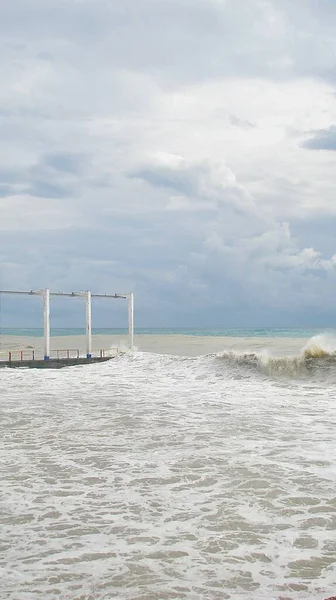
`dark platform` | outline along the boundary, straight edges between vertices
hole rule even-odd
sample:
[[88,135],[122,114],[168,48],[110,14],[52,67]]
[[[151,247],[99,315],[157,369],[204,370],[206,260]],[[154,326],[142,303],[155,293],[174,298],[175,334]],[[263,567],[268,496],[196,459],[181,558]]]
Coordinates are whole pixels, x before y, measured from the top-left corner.
[[85,357],[75,358],[60,358],[45,360],[24,360],[0,361],[0,367],[15,368],[48,368],[55,369],[78,365],[82,365],[105,362],[113,359],[115,357],[111,356],[107,357],[93,357],[89,359]]

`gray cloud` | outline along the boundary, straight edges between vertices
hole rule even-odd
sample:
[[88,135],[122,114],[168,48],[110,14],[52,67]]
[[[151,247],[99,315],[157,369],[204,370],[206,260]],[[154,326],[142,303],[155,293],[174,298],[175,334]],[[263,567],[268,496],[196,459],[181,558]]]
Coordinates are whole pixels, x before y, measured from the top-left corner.
[[316,131],[312,137],[308,139],[301,144],[304,148],[312,150],[323,150],[336,151],[336,126],[332,125],[327,129],[323,129]]
[[215,211],[218,207],[218,203],[225,203],[230,204],[238,209],[243,206],[253,208],[253,202],[244,188],[238,185],[234,174],[226,165],[220,162],[216,164],[205,161],[191,162],[179,157],[167,155],[162,155],[157,163],[133,171],[130,175],[141,179],[155,187],[166,189],[182,195],[192,201],[197,209],[197,202],[209,201],[209,208]]
[[24,189],[23,191],[24,195],[44,198],[55,199],[61,199],[69,197],[72,194],[69,189],[57,184],[51,184],[45,181],[40,181],[36,180],[32,186]]
[[150,73],[162,83],[197,81],[225,76],[265,76],[278,79],[300,75],[330,77],[334,68],[335,39],[333,34],[335,23],[335,13],[332,2],[274,0],[267,3],[239,0],[162,0],[154,3],[149,0],[124,0],[122,4],[100,0],[60,4],[56,1],[31,0],[29,7],[24,0],[16,0],[11,3],[4,3],[1,9],[0,29],[11,48],[23,52],[25,47],[14,42],[24,40],[36,47],[36,56],[45,62],[45,56],[52,57],[56,67],[67,54],[73,68],[82,57],[86,71],[108,67],[110,71],[117,68]]
[[41,164],[47,167],[50,167],[60,172],[69,173],[78,175],[82,172],[84,167],[87,163],[86,158],[82,155],[78,154],[74,154],[66,152],[58,152],[44,155],[41,160]]
[[32,166],[6,170],[4,168],[0,170],[0,194],[3,196],[10,195],[14,195],[18,193],[28,196],[53,199],[62,199],[71,197],[76,195],[76,183],[78,186],[78,179],[86,163],[84,158],[78,155],[61,152],[53,154],[45,154],[36,162]]
[[[253,210],[249,206],[234,215],[231,201],[227,204],[222,202],[218,204],[219,214],[214,221],[209,220],[203,230],[203,242],[197,253],[189,256],[187,260],[189,277],[195,281],[206,285],[198,291],[199,297],[206,301],[211,290],[216,288],[218,280],[223,281],[230,291],[230,297],[234,296],[239,306],[244,305],[244,296],[249,297],[251,302],[260,306],[260,302],[285,310],[289,308],[287,301],[291,297],[291,308],[297,310],[302,302],[302,295],[305,294],[305,304],[313,305],[320,299],[321,285],[331,301],[332,295],[332,287],[336,279],[335,260],[323,260],[317,251],[309,247],[301,249],[292,237],[289,226],[269,219],[265,213],[254,205]],[[207,193],[218,197],[215,181],[215,177],[208,177]],[[176,163],[179,185],[183,179],[180,164]],[[185,174],[187,182],[191,174],[188,168]],[[156,185],[156,179],[151,177],[148,181]],[[195,173],[199,173],[199,168],[195,164]],[[213,189],[209,184],[212,178]],[[217,166],[212,171],[216,174]]]
[[254,127],[253,123],[243,119],[241,119],[237,116],[233,114],[229,116],[229,120],[230,124],[234,126],[241,127],[244,129],[249,129]]
[[15,192],[12,187],[8,185],[4,185],[0,184],[0,197],[6,197],[15,194]]

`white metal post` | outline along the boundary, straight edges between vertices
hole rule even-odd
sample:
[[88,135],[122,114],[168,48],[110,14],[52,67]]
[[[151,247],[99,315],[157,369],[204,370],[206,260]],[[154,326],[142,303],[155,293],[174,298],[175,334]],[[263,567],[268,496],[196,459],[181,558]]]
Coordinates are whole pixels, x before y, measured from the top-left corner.
[[44,360],[49,360],[50,356],[50,290],[46,288],[43,292],[44,308]]
[[93,357],[92,356],[92,322],[91,299],[91,292],[87,291],[85,296],[86,298],[86,355],[88,359]]
[[128,293],[128,333],[129,337],[130,349],[133,350],[134,344],[134,293],[130,293],[129,295]]

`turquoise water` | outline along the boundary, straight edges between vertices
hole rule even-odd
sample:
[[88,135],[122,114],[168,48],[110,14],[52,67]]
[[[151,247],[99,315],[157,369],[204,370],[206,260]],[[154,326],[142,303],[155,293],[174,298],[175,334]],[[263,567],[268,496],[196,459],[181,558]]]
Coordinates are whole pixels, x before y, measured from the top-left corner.
[[[236,337],[277,337],[304,338],[313,336],[331,330],[312,328],[295,328],[291,329],[281,328],[197,328],[136,328],[135,333],[139,335],[183,335],[196,336],[217,337],[221,336]],[[1,328],[1,335],[9,335],[43,337],[43,328]],[[85,335],[85,328],[51,328],[51,335],[56,336],[64,336]],[[123,328],[93,328],[92,334],[115,335],[123,335],[127,334],[127,330]]]

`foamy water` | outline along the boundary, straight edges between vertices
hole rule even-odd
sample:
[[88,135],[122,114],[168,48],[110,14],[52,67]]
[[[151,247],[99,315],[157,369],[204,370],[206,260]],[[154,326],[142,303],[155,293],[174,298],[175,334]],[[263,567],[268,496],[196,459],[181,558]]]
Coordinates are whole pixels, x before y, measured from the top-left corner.
[[[336,592],[336,487],[335,394],[336,372],[331,340],[327,358],[306,359],[302,353],[284,352],[285,340],[273,342],[272,350],[253,352],[253,342],[242,341],[240,350],[225,348],[218,354],[191,357],[138,352],[121,356],[109,363],[51,371],[1,369],[0,374],[0,429],[4,441],[1,458],[1,558],[0,597],[13,600],[57,599],[97,600],[114,598],[132,600],[184,599],[193,600],[323,599]],[[309,347],[323,346],[324,340],[313,340]]]

